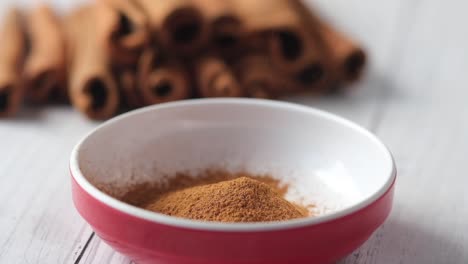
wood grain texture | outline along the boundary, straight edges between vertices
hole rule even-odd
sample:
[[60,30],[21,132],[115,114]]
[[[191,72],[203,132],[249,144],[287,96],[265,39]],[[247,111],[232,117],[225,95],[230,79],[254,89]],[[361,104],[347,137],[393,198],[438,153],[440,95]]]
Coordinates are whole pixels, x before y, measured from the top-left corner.
[[114,264],[136,264],[132,261],[119,253],[115,251],[98,237],[94,237],[89,247],[86,251],[79,263],[82,264],[91,264],[98,263],[107,264],[105,263]]
[[[340,264],[421,263],[468,263],[468,195],[465,190],[468,183],[465,170],[468,153],[468,86],[468,61],[465,56],[468,45],[468,27],[460,26],[468,24],[467,3],[462,1],[412,0],[408,1],[334,0],[317,0],[313,3],[333,23],[362,42],[370,54],[370,68],[365,79],[344,95],[326,98],[294,97],[287,100],[320,108],[342,115],[374,131],[393,151],[399,169],[394,208],[389,219],[362,247],[340,262]],[[115,252],[98,238],[76,212],[71,202],[68,169],[68,158],[72,147],[80,137],[97,125],[87,121],[67,107],[48,107],[43,110],[26,108],[16,120],[0,120],[0,263],[132,263],[128,259]],[[81,1],[53,0],[62,9],[68,9]],[[9,4],[14,1],[0,1],[0,12]],[[21,4],[27,5],[34,1],[23,0]]]
[[17,118],[10,120],[0,120],[0,129],[1,146],[0,153],[0,235],[0,263],[70,263],[76,258],[91,232],[72,206],[68,167],[69,154],[74,144],[81,136],[95,125],[77,115],[68,107],[50,107],[43,111],[36,109],[24,109]]
[[468,194],[466,190],[468,179],[465,172],[468,144],[466,137],[468,133],[468,90],[466,90],[468,62],[462,55],[468,44],[468,30],[455,25],[467,23],[466,9],[468,4],[448,5],[439,1],[420,1],[410,10],[406,9],[413,20],[404,24],[405,36],[400,39],[398,60],[387,74],[395,83],[391,90],[386,91],[386,97],[380,120],[376,132],[393,152],[399,169],[399,175],[396,188],[394,209],[388,221],[364,246],[343,262],[347,264],[360,263],[468,263]]

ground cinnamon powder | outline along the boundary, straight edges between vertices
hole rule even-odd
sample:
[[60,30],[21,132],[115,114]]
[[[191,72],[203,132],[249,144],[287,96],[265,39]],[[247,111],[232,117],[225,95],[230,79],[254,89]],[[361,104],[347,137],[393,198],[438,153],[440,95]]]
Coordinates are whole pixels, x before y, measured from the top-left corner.
[[247,173],[239,173],[233,174],[218,170],[210,170],[196,177],[186,174],[179,174],[169,178],[165,183],[156,185],[146,184],[138,186],[124,196],[121,200],[139,207],[149,210],[173,216],[198,220],[224,222],[256,222],[279,221],[309,216],[308,210],[301,206],[291,203],[283,198],[288,186],[280,184],[279,181],[269,176],[254,176]]

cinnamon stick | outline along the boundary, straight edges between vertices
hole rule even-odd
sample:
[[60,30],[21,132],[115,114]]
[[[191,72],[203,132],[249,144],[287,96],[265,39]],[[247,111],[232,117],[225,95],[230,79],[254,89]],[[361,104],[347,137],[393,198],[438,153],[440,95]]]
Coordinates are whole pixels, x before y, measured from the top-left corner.
[[132,65],[136,63],[144,48],[149,43],[150,37],[147,16],[135,0],[97,0],[97,6],[99,15],[97,17],[97,28],[99,40],[105,47],[108,55],[114,63],[122,65]]
[[207,39],[207,28],[206,23],[201,12],[193,2],[189,0],[173,0],[167,1],[157,0],[138,0],[143,9],[148,13],[149,22],[152,29],[156,34],[158,42],[166,49],[181,54],[191,54],[200,49],[202,45],[206,43]]
[[123,96],[123,100],[127,106],[131,108],[136,108],[141,107],[145,104],[143,102],[137,86],[138,85],[137,80],[136,72],[131,69],[125,69],[118,72],[120,82],[120,86]]
[[239,76],[241,86],[245,89],[247,96],[257,98],[274,98],[285,93],[286,92],[283,85],[281,85],[281,78],[273,68],[270,61],[266,56],[259,54],[252,54],[242,57],[236,64],[236,70]]
[[198,90],[199,96],[204,97],[238,97],[243,96],[244,93],[233,72],[228,65],[226,65],[220,57],[212,56],[201,57],[196,63],[194,67]]
[[[297,92],[306,91],[316,95],[324,94],[329,90],[331,78],[329,62],[325,62],[320,66],[313,62],[305,65],[297,71],[290,74],[289,78],[284,80],[289,84],[287,85],[289,92],[293,93]],[[327,71],[327,74],[323,73],[321,77],[317,77],[317,72],[321,72],[323,71]]]
[[55,90],[65,89],[65,40],[58,17],[54,13],[50,6],[45,5],[41,5],[32,10],[27,20],[27,27],[29,31],[30,45],[30,53],[26,59],[24,71],[25,84],[28,97],[34,102],[39,103],[45,102]]
[[302,18],[293,5],[289,0],[279,0],[275,1],[261,0],[257,1],[239,0],[235,2],[237,11],[244,22],[247,34],[254,35],[262,34],[267,40],[267,45],[273,65],[281,71],[289,74],[296,73],[308,67],[308,81],[309,85],[324,78],[325,72],[325,59],[323,55],[320,40],[310,34]]
[[160,61],[155,51],[151,49],[147,49],[143,54],[140,60],[139,65],[138,82],[137,89],[144,105],[149,105],[166,102],[180,100],[188,98],[191,94],[188,75],[186,70],[179,64]]
[[337,83],[355,81],[361,76],[366,63],[366,55],[364,50],[357,43],[347,36],[337,30],[327,23],[316,14],[300,0],[294,0],[290,2],[294,3],[310,28],[318,32],[319,36],[323,39],[324,45],[327,49],[329,59],[333,77]]
[[329,25],[325,23],[321,23],[318,27],[329,50],[331,64],[333,67],[333,72],[336,76],[337,82],[350,82],[359,79],[362,75],[366,62],[366,55],[364,50],[350,38],[340,32],[339,32]]
[[119,98],[118,87],[110,69],[109,60],[102,46],[98,42],[95,26],[97,13],[95,6],[87,6],[75,10],[66,20],[69,67],[69,94],[74,107],[91,119],[103,119],[108,118],[114,115],[118,109],[119,103]]
[[22,66],[26,52],[26,41],[24,29],[20,12],[16,9],[12,9],[7,12],[2,27],[0,30],[0,36],[2,40],[0,47],[0,117],[10,116],[16,113],[22,101],[23,95],[23,88],[20,82]]
[[233,0],[225,0],[221,1],[217,0],[195,0],[195,2],[198,6],[208,24],[209,29],[210,41],[216,50],[226,55],[231,55],[239,46],[243,32],[242,24],[240,18],[235,12]]

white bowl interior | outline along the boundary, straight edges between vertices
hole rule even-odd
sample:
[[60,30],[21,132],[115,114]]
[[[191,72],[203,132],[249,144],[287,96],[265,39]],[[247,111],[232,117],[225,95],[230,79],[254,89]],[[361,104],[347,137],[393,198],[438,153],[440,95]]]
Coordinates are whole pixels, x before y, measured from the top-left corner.
[[290,185],[286,198],[299,202],[317,205],[312,210],[317,214],[325,214],[358,204],[375,196],[389,186],[393,172],[393,161],[388,151],[372,134],[348,121],[324,112],[292,104],[248,99],[210,99],[167,104],[135,111],[107,122],[85,138],[76,149],[77,164],[84,177],[95,186],[111,186],[115,197],[123,194],[133,185],[158,180],[166,176],[182,171],[191,171],[195,173],[208,168],[222,168],[233,171],[246,171],[256,174],[268,173]]

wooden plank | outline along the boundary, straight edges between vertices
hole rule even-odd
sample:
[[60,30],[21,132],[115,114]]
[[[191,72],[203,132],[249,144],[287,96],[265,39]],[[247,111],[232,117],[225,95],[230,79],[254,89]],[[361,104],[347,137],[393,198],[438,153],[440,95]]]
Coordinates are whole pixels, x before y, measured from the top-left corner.
[[82,264],[92,264],[96,263],[105,264],[134,264],[134,262],[117,252],[115,251],[98,237],[97,236],[93,238],[92,242],[89,247],[86,251],[79,263]]
[[466,10],[468,6],[466,2],[459,2],[455,5],[448,5],[440,1],[423,1],[425,2],[410,14],[415,19],[404,28],[410,34],[400,39],[401,47],[399,61],[387,76],[396,84],[385,96],[381,122],[377,130],[378,135],[386,142],[394,154],[399,169],[394,208],[390,217],[382,229],[360,249],[341,263],[468,263],[468,222],[467,193],[468,179],[464,170],[468,153],[468,142],[465,137],[468,133],[467,75],[468,61],[462,56],[468,45],[468,29],[456,26],[467,23]]
[[[369,128],[373,127],[380,117],[381,99],[383,91],[389,87],[387,81],[382,75],[382,71],[386,69],[389,61],[393,60],[392,54],[395,40],[397,24],[396,19],[399,15],[399,1],[332,1],[320,0],[314,2],[318,9],[324,12],[325,16],[336,25],[363,43],[370,53],[371,67],[366,77],[349,92],[340,96],[316,98],[305,96],[298,96],[287,98],[288,101],[299,103],[326,110],[341,115]],[[83,256],[81,263],[105,263],[126,264],[130,261],[102,242],[99,238],[95,237]]]
[[[74,262],[81,252],[92,231],[84,222],[74,209],[71,202],[68,163],[69,154],[73,145],[83,134],[96,125],[82,119],[68,107],[54,106],[42,109],[32,108],[23,110],[16,119],[8,120],[0,120],[0,232],[0,263],[69,263]],[[0,19],[9,7],[15,6],[27,9],[36,4],[36,1],[26,0],[16,1],[0,1]],[[57,0],[51,0],[50,3],[59,11],[66,11],[82,2],[82,0],[69,1]]]
[[76,114],[68,107],[48,107],[48,110],[31,109],[22,112],[17,118],[10,120],[1,120],[0,127],[1,148],[0,155],[0,232],[0,263],[70,263],[76,258],[91,233],[72,205],[71,199],[68,166],[69,154],[73,146],[81,136],[95,125]]

